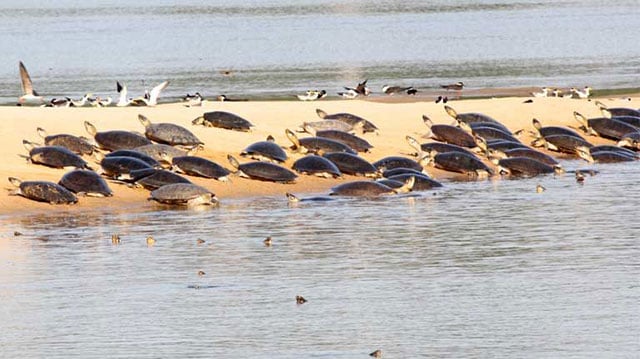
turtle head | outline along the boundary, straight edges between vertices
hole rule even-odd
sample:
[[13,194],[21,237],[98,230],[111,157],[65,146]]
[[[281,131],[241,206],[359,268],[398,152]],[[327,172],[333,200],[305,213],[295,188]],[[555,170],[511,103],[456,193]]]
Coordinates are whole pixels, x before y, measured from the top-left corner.
[[473,131],[471,127],[468,123],[458,120],[457,121],[457,126],[464,131],[469,134],[473,134]]
[[194,125],[204,125],[204,116],[200,116],[192,120],[192,123]]
[[316,112],[319,117],[319,118],[324,119],[328,114],[324,111],[318,108],[317,110],[316,108]]
[[451,107],[447,105],[445,105],[444,108],[448,115],[455,119],[456,119],[458,115],[456,111]]
[[415,184],[415,178],[416,177],[412,176],[405,181],[404,185],[398,188],[394,189],[395,194],[396,193],[406,193],[411,192]]
[[487,157],[490,161],[496,165],[498,165],[500,159],[506,158],[507,156],[503,151],[492,149],[490,149]]
[[84,124],[85,129],[89,135],[90,135],[93,137],[96,135],[97,131],[94,125],[87,121],[85,121]]
[[564,168],[559,164],[557,164],[553,166],[554,170],[556,174],[562,174],[566,172]]
[[576,150],[576,154],[581,158],[590,163],[594,163],[595,162],[588,148],[584,146],[579,146],[574,150]]
[[629,137],[623,137],[616,145],[620,147],[632,148],[633,149],[640,149],[640,143],[637,141]]
[[298,138],[295,134],[294,132],[289,129],[285,129],[285,133],[287,138],[293,143],[293,150],[296,151],[300,151],[302,150],[299,139]]
[[542,128],[542,125],[540,121],[534,118],[533,120],[532,118],[532,124],[534,128],[538,133],[541,128]]
[[147,127],[152,124],[151,123],[149,119],[145,116],[141,114],[139,114],[138,117],[138,119],[144,127]]
[[408,143],[412,148],[416,150],[416,156],[418,157],[422,157],[422,152],[423,152],[420,144],[416,139],[409,135],[408,135],[405,137]]
[[296,203],[300,202],[300,199],[292,193],[286,192],[286,194],[285,194],[289,203]]

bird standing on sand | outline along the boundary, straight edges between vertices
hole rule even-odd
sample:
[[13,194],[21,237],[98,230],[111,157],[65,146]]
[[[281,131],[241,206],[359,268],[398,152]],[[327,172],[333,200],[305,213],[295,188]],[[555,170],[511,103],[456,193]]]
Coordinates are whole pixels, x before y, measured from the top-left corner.
[[410,87],[391,86],[385,85],[382,89],[383,92],[388,95],[393,95],[399,93],[405,92],[408,94],[412,95],[416,93],[417,91],[416,89],[410,86]]
[[186,107],[193,107],[202,106],[203,98],[199,92],[194,92],[196,93],[192,95],[190,94],[185,94],[187,95],[182,98],[183,101],[187,102]]
[[312,101],[320,99],[326,97],[327,94],[325,90],[309,90],[303,95],[296,95],[299,100],[304,101]]
[[457,82],[457,83],[443,85],[439,85],[444,89],[449,90],[461,91],[462,90],[464,86],[463,82]]
[[22,87],[23,95],[19,97],[18,101],[18,105],[22,106],[25,105],[41,105],[45,102],[44,98],[37,93],[33,88],[32,81],[28,72],[24,64],[20,60],[19,64],[19,68]]
[[587,86],[584,89],[584,91],[581,91],[576,88],[571,88],[571,92],[572,92],[582,99],[586,99],[590,97],[592,89],[591,87]]
[[352,99],[357,97],[361,95],[363,96],[367,96],[371,93],[370,89],[366,86],[368,79],[367,79],[362,82],[358,84],[356,88],[349,87],[345,87],[343,88],[347,91],[343,92],[338,92],[338,96],[339,95],[346,98]]
[[548,94],[550,89],[547,87],[543,87],[540,92],[532,92],[531,95],[538,98],[548,97]]

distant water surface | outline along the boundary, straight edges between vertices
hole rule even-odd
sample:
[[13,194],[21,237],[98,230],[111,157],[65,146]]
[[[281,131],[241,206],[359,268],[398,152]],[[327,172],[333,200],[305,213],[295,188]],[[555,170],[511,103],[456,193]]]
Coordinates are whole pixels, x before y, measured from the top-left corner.
[[[20,91],[17,63],[22,59],[30,71],[37,90],[50,97],[68,95],[77,97],[86,92],[115,97],[115,80],[126,82],[133,96],[168,78],[172,82],[164,94],[164,98],[175,98],[189,92],[199,91],[210,97],[222,93],[259,98],[292,98],[293,94],[311,88],[326,88],[331,95],[366,78],[373,90],[379,92],[383,84],[403,84],[425,89],[436,89],[439,84],[462,80],[470,88],[544,86],[615,88],[639,87],[640,50],[635,29],[640,28],[640,9],[636,1],[431,1],[427,2],[306,0],[298,1],[180,1],[124,1],[66,0],[53,2],[8,0],[0,3],[0,103],[14,103]],[[220,71],[232,71],[233,76],[223,76]]]
[[[384,358],[446,357],[555,358],[631,358],[640,353],[640,243],[637,236],[638,168],[635,164],[596,166],[602,172],[578,185],[571,174],[530,179],[448,183],[443,190],[414,197],[394,197],[377,200],[343,199],[326,202],[303,202],[290,207],[282,196],[222,201],[221,208],[202,211],[95,211],[78,215],[53,207],[49,213],[0,216],[0,357],[84,358],[88,357],[139,358],[174,357],[209,358],[366,358],[374,349],[382,349]],[[121,245],[111,245],[112,233],[121,234]],[[157,241],[153,248],[146,245],[145,238],[151,234]],[[309,302],[297,306],[294,296],[303,295]],[[534,192],[537,182],[548,188],[543,194]],[[265,248],[263,239],[272,235],[273,245]],[[198,246],[196,238],[207,240]]]

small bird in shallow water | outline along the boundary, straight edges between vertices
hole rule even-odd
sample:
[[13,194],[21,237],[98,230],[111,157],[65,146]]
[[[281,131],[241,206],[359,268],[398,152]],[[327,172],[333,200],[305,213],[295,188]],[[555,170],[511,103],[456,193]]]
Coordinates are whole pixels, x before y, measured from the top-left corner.
[[121,243],[121,239],[119,235],[120,234],[112,234],[111,240],[113,245],[117,245]]
[[146,239],[146,245],[150,247],[154,245],[156,241],[152,236],[148,236]]
[[379,349],[369,354],[369,356],[376,358],[381,358],[382,356],[382,351]]
[[296,303],[300,305],[305,303],[308,301],[305,298],[299,295],[297,295],[296,298]]
[[196,243],[199,245],[204,244],[205,242],[205,240],[201,239],[197,239]]
[[21,236],[24,234],[20,233],[22,232],[16,231],[14,232],[14,236]]
[[197,272],[198,276],[204,276],[206,273],[203,271],[201,270]]
[[536,187],[536,191],[537,193],[541,193],[545,191],[546,189],[546,188],[539,184],[538,183]]
[[576,171],[575,174],[576,181],[581,184],[583,184],[585,180],[585,177],[583,173],[578,171]]
[[464,86],[463,82],[457,82],[457,83],[442,85],[441,84],[441,88],[448,90],[462,91],[460,90],[462,90]]
[[272,239],[270,236],[268,237],[263,241],[264,245],[268,247],[272,245]]

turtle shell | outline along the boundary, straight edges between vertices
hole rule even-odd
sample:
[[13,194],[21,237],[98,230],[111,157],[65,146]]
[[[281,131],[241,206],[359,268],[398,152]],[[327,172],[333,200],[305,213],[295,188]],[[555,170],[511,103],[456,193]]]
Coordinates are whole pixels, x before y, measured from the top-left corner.
[[67,173],[60,179],[59,184],[74,193],[83,193],[88,196],[105,197],[112,196],[113,192],[109,187],[105,180],[96,173],[88,170],[74,170]]
[[77,203],[77,197],[67,189],[60,185],[52,182],[44,181],[25,181],[20,183],[18,193],[26,198],[41,202],[45,202],[53,204],[70,204]]
[[30,150],[29,153],[30,160],[35,163],[55,168],[73,167],[80,168],[88,168],[88,164],[82,158],[65,147],[57,146],[44,146],[40,147],[36,147]]
[[189,183],[175,183],[173,184],[168,184],[152,191],[150,199],[164,204],[175,205],[193,205],[202,204],[213,205],[217,204],[217,199],[214,194],[207,189],[203,187]]
[[193,146],[204,144],[192,132],[181,126],[170,123],[157,123],[153,124],[146,125],[145,136],[149,139],[161,143],[170,145]]
[[293,169],[299,173],[308,174],[313,175],[326,174],[330,175],[334,177],[341,177],[341,172],[337,166],[332,162],[326,158],[315,155],[308,155],[295,161],[293,165]]
[[250,178],[267,181],[280,182],[287,183],[294,182],[297,177],[297,175],[291,171],[281,166],[267,162],[256,161],[239,165],[238,169],[243,173]]
[[207,127],[214,127],[240,131],[249,131],[253,124],[247,120],[235,114],[223,111],[205,112],[202,117],[197,118],[191,122],[195,125],[201,124]]
[[203,177],[207,178],[222,179],[229,175],[230,173],[227,169],[216,163],[207,159],[195,156],[181,156],[172,158],[172,164],[176,169],[189,175]]
[[251,157],[255,159],[266,158],[280,162],[283,162],[287,160],[287,155],[283,149],[273,141],[260,141],[250,145],[242,151],[241,155],[246,157],[247,156]]

